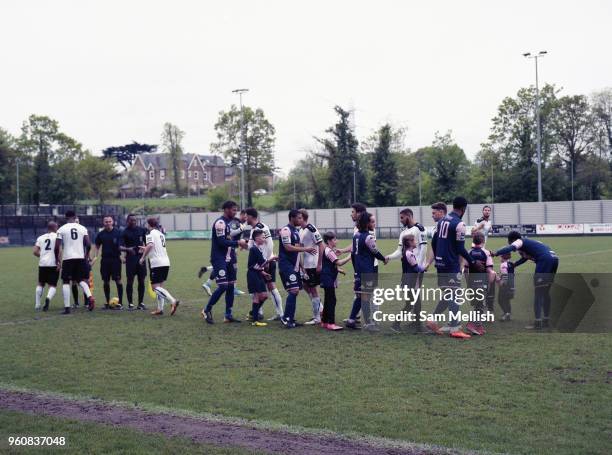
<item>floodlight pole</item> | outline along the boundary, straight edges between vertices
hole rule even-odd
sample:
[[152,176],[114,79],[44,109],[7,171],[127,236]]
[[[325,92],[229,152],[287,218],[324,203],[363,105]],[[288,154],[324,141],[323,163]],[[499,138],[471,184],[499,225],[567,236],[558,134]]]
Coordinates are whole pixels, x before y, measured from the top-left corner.
[[239,100],[241,115],[241,142],[240,147],[241,151],[240,170],[240,208],[244,210],[246,204],[245,191],[244,168],[244,156],[246,152],[246,136],[244,111],[243,107],[242,98],[243,93],[247,92],[250,90],[243,87],[243,89],[236,89],[231,92],[239,94]]
[[356,164],[355,160],[352,161],[353,167],[353,203],[355,203],[357,202],[356,191]]
[[541,51],[537,54],[533,55],[530,53],[524,53],[523,57],[534,59],[535,63],[536,91],[536,104],[535,108],[536,112],[536,126],[537,166],[538,188],[538,201],[542,202],[543,198],[542,193],[542,173],[541,169],[542,165],[541,154],[541,130],[540,117],[539,94],[538,67],[538,58],[544,57],[547,53],[547,51]]
[[20,204],[20,180],[19,169],[20,161],[18,157],[16,160],[16,201],[17,209],[19,208]]

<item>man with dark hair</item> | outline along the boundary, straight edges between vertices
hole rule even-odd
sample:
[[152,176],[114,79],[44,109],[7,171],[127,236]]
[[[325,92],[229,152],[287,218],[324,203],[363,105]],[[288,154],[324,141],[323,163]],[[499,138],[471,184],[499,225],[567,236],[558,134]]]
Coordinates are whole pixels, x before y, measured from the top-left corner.
[[89,252],[91,244],[87,229],[76,222],[76,215],[74,211],[70,210],[65,213],[66,222],[58,231],[54,250],[57,266],[59,267],[61,257],[61,275],[63,283],[62,291],[64,302],[64,314],[70,314],[71,281],[78,282],[86,296],[89,311],[93,310],[95,306],[95,300],[87,282],[88,275],[86,262],[89,262]]
[[302,223],[302,215],[297,209],[291,209],[288,215],[289,223],[280,230],[279,251],[279,270],[281,279],[284,287],[288,294],[285,306],[285,311],[282,320],[286,327],[290,329],[301,325],[295,322],[295,316],[297,297],[302,285],[299,269],[299,253],[303,252],[313,254],[318,250],[315,246],[307,247],[300,246],[300,240],[298,228]]
[[304,324],[306,325],[317,325],[321,323],[321,313],[322,309],[321,300],[317,288],[320,283],[320,275],[322,264],[322,260],[325,246],[321,235],[317,228],[312,224],[308,222],[309,215],[307,209],[299,209],[301,215],[300,244],[305,247],[315,246],[317,250],[315,254],[304,254],[300,255],[301,268],[303,272],[303,282],[304,288],[311,300],[313,312],[313,317]]
[[[234,217],[229,223],[230,229],[230,238],[233,240],[238,240],[242,238],[248,241],[250,237],[250,227],[246,221],[247,218],[245,209],[240,211],[240,217],[238,218]],[[209,278],[202,284],[202,287],[209,296],[212,296],[212,288],[211,290],[212,279],[214,279],[215,273],[213,265],[210,265],[201,267],[198,273],[198,278],[201,278],[204,273],[210,272]],[[234,286],[234,295],[239,296],[245,293],[241,290]]]
[[126,274],[126,294],[128,302],[128,309],[131,310],[135,309],[133,302],[133,287],[134,279],[137,278],[138,282],[138,304],[136,309],[141,310],[147,310],[144,304],[145,286],[145,281],[147,274],[147,270],[146,265],[139,262],[141,256],[140,247],[145,246],[147,232],[143,227],[139,226],[136,216],[130,213],[127,217],[127,226],[122,232],[122,244],[120,247],[125,254]]
[[[441,313],[448,306],[450,313],[448,328],[450,336],[456,338],[470,338],[470,336],[462,331],[458,320],[459,306],[455,300],[454,295],[461,286],[461,265],[460,258],[462,257],[471,265],[474,261],[469,255],[464,245],[466,228],[462,220],[468,204],[464,197],[458,196],[453,201],[453,211],[438,221],[437,226],[437,239],[435,249],[435,264],[438,274],[438,286],[444,290],[449,289],[453,292],[453,298],[447,299],[443,298],[434,312]],[[435,333],[440,334],[441,330],[435,322],[429,321],[426,326]]]
[[[263,233],[264,242],[262,248],[262,252],[264,257],[267,261],[274,256],[272,235],[269,227],[260,220],[258,212],[255,208],[247,208],[245,211],[246,219],[246,223],[252,228],[248,231],[250,234],[248,245],[249,249],[254,245],[252,235],[254,229],[261,230]],[[266,266],[266,272],[268,276],[264,275],[266,286],[272,297],[274,304],[276,315],[268,319],[270,321],[280,321],[283,315],[282,299],[275,283],[277,266],[276,261],[269,261]]]
[[480,232],[483,234],[485,243],[487,241],[489,233],[492,228],[492,223],[490,219],[491,213],[492,211],[490,205],[485,205],[482,210],[482,217],[478,218],[475,223],[472,229],[472,235],[476,232]]
[[41,310],[41,300],[45,285],[48,285],[48,291],[42,311],[48,311],[50,300],[55,296],[59,273],[55,256],[54,251],[57,235],[57,231],[58,227],[56,221],[49,221],[47,224],[47,232],[37,238],[33,250],[33,255],[39,258],[38,281],[35,291],[35,311]]
[[549,321],[551,304],[550,289],[553,283],[558,268],[559,260],[555,252],[547,245],[538,241],[522,237],[520,233],[516,231],[511,231],[508,235],[508,246],[502,248],[493,253],[493,256],[499,256],[516,251],[520,254],[521,259],[514,263],[514,267],[519,266],[529,260],[535,261],[534,287],[535,285],[534,300],[534,307],[535,321],[533,325],[526,328],[531,329],[540,329],[549,327]]
[[206,306],[202,311],[202,316],[207,323],[213,324],[212,308],[224,293],[226,304],[224,322],[231,323],[236,323],[241,321],[233,317],[232,312],[234,297],[234,288],[237,276],[237,259],[235,249],[236,247],[247,248],[247,242],[243,239],[236,240],[231,237],[231,225],[236,215],[238,207],[234,201],[228,200],[222,205],[223,215],[216,220],[213,224],[211,240],[211,255],[210,259],[213,267],[213,272],[210,277],[215,279],[217,284],[217,288],[212,294]]
[[372,232],[375,227],[375,219],[373,215],[367,212],[363,212],[360,216],[356,225],[357,231],[353,238],[352,245],[352,249],[354,268],[354,288],[355,296],[349,317],[346,322],[346,327],[352,329],[357,329],[356,318],[360,311],[363,315],[366,329],[374,331],[378,330],[375,324],[371,318],[371,312],[370,301],[373,291],[376,286],[377,274],[376,259],[382,260],[385,264],[389,261],[378,250],[376,246],[376,239]]
[[103,218],[104,228],[98,233],[95,239],[95,245],[96,249],[92,264],[96,262],[102,247],[102,258],[100,266],[100,272],[103,282],[103,286],[106,302],[103,309],[110,309],[110,280],[115,281],[119,303],[116,309],[122,309],[123,289],[123,285],[121,281],[121,231],[114,226],[114,219],[108,215]]
[[447,205],[443,202],[437,202],[431,205],[432,213],[432,218],[436,224],[433,229],[432,236],[431,247],[432,245],[431,254],[428,255],[428,259],[426,264],[425,269],[428,269],[430,265],[434,262],[435,258],[435,249],[438,237],[436,228],[438,221],[442,219],[447,213]]

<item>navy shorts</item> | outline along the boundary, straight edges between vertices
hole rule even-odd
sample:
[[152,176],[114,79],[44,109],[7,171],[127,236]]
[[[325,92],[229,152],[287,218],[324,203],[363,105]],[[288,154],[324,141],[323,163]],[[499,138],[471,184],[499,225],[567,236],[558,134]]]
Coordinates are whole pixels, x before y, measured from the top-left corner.
[[270,275],[270,278],[264,278],[265,282],[268,283],[275,283],[276,279],[276,273],[277,267],[276,262],[270,262],[266,267],[265,271]]
[[298,289],[302,289],[302,281],[299,273],[292,270],[280,270],[280,276],[285,290],[289,291],[290,290]]
[[438,269],[437,277],[438,283],[438,287],[443,288],[457,288],[462,286],[461,278],[461,274],[457,271],[446,271]]
[[235,282],[237,278],[237,263],[229,262],[225,262],[212,263],[213,271],[211,274],[211,279],[215,279],[217,285],[225,285],[231,282]]
[[247,279],[248,291],[250,294],[267,292],[266,282],[265,282],[264,278],[261,273],[250,269],[247,273]]
[[105,258],[103,257],[101,261],[100,268],[100,273],[103,281],[106,282],[111,279],[115,281],[121,279],[121,260],[118,258]]
[[354,292],[359,293],[372,293],[377,285],[377,275],[373,273],[363,273],[365,274],[358,273],[354,273]]
[[534,278],[534,285],[537,286],[551,285],[554,281],[554,278],[558,268],[559,261],[558,257],[554,256],[549,256],[544,259],[538,260],[536,263]]

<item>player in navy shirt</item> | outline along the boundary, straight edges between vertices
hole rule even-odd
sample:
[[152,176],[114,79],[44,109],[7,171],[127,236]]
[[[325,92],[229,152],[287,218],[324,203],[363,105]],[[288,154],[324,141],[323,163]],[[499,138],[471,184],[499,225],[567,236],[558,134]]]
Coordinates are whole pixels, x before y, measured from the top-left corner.
[[116,283],[117,293],[119,301],[118,309],[122,308],[123,289],[123,285],[121,281],[121,241],[122,237],[121,232],[118,228],[114,227],[114,219],[110,216],[105,216],[103,219],[104,228],[97,234],[95,241],[96,252],[92,262],[92,266],[97,259],[101,248],[102,250],[102,258],[100,267],[100,271],[103,282],[103,286],[106,302],[105,309],[109,309],[110,293],[110,282],[111,278]]
[[[453,211],[449,213],[438,221],[436,228],[437,238],[435,244],[435,264],[438,274],[438,286],[444,290],[449,288],[454,291],[461,287],[461,268],[460,257],[464,258],[469,265],[473,262],[464,246],[466,229],[462,219],[468,204],[466,199],[460,196],[453,199]],[[457,338],[471,338],[469,335],[460,330],[459,322],[457,318],[459,307],[454,298],[441,300],[434,313],[442,313],[448,305],[450,314],[448,327],[450,336]],[[434,321],[429,321],[426,326],[435,333],[440,334],[441,330]]]
[[559,260],[554,251],[547,245],[538,241],[522,237],[518,231],[513,231],[508,234],[508,241],[509,245],[496,251],[493,256],[502,255],[516,251],[521,255],[521,259],[514,264],[515,268],[530,259],[536,263],[534,278],[534,284],[535,288],[534,297],[534,305],[535,321],[533,325],[526,327],[530,329],[540,329],[549,327],[549,319],[551,303],[550,289],[554,281],[554,278],[558,268]]
[[122,243],[120,248],[125,253],[126,275],[126,295],[128,302],[128,309],[134,309],[133,298],[133,288],[134,278],[138,279],[138,305],[136,308],[140,310],[147,310],[144,304],[145,286],[145,280],[147,273],[146,264],[140,264],[139,261],[142,256],[140,248],[145,246],[146,241],[147,230],[139,225],[134,214],[127,215],[127,226],[122,232]]
[[302,252],[309,254],[313,254],[317,251],[317,247],[313,246],[307,247],[300,246],[300,238],[298,228],[302,223],[302,215],[298,210],[294,209],[289,211],[288,217],[290,222],[280,230],[279,249],[279,273],[285,289],[288,293],[283,318],[280,320],[285,324],[287,328],[293,328],[299,326],[295,321],[295,316],[297,297],[302,285],[299,269],[299,253]]
[[206,322],[210,324],[214,323],[212,315],[212,308],[225,292],[225,301],[226,305],[224,322],[242,322],[232,316],[232,312],[234,297],[234,290],[237,274],[237,259],[235,249],[236,247],[247,248],[247,243],[244,239],[234,240],[231,236],[231,226],[237,212],[237,204],[233,201],[225,201],[222,207],[224,214],[213,223],[211,239],[211,253],[210,260],[214,270],[213,273],[217,284],[217,288],[212,294],[206,306],[202,311],[202,315]]
[[365,212],[360,215],[357,224],[357,232],[354,234],[352,244],[352,252],[354,268],[354,285],[355,297],[350,315],[346,323],[346,328],[357,329],[355,320],[360,310],[362,312],[367,328],[371,330],[375,329],[375,324],[371,321],[370,302],[373,291],[376,285],[376,280],[377,268],[374,261],[377,259],[387,264],[388,260],[377,249],[375,236],[371,232],[375,224],[372,214]]

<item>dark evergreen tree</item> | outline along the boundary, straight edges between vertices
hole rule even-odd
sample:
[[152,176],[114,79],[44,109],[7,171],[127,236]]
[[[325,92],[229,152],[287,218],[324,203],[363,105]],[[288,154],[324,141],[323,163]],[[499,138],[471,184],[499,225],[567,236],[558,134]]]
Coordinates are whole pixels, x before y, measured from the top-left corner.
[[369,185],[370,199],[373,204],[377,206],[395,206],[397,202],[398,173],[395,161],[391,151],[393,136],[392,129],[389,124],[384,124],[377,133],[378,143],[373,152],[370,160],[371,168],[371,175]]
[[[327,161],[329,170],[329,202],[331,206],[344,207],[348,206],[356,199],[364,199],[360,196],[365,194],[365,177],[360,165],[360,158],[358,152],[358,141],[350,124],[350,113],[337,105],[334,109],[339,117],[338,122],[326,131],[331,137],[317,140],[323,145],[323,151],[319,155]],[[355,197],[354,185],[356,188],[357,197]]]

